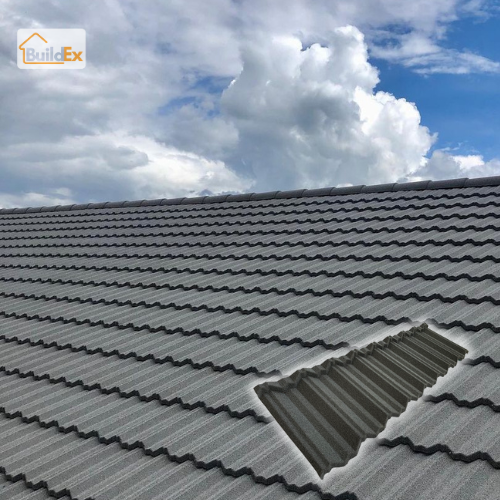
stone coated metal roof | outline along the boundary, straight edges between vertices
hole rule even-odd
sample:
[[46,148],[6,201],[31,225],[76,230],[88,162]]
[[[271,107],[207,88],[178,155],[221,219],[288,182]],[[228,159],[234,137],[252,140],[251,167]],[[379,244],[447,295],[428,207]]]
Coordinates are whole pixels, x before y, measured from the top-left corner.
[[362,442],[369,437],[376,437],[384,428],[389,418],[400,415],[410,401],[419,398],[426,387],[431,386],[452,367],[465,357],[467,350],[436,333],[424,323],[419,326],[370,344],[362,349],[354,349],[344,356],[331,358],[314,367],[301,369],[275,382],[265,382],[255,387],[256,393],[282,427],[313,466],[321,478],[333,468],[346,465],[357,453]]
[[[66,500],[253,499],[469,499],[498,498],[500,483],[500,178],[460,180],[173,200],[160,200],[4,210],[0,211],[0,500],[62,498]],[[334,469],[321,480],[256,395],[253,387],[272,381],[420,325],[425,320],[432,330],[469,350],[466,358],[397,417],[391,418],[377,439],[365,439],[358,453],[346,466]]]

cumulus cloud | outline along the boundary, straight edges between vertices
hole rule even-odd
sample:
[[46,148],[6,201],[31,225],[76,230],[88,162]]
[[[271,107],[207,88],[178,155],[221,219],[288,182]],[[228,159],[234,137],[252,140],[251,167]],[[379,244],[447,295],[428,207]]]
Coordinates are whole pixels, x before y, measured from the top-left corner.
[[[465,9],[477,16],[485,7],[479,0],[464,5],[461,0],[417,0],[411,4],[385,0],[289,0],[238,2],[228,0],[151,3],[109,0],[98,3],[76,0],[68,4],[57,0],[45,2],[5,0],[0,5],[0,183],[2,190],[0,204],[42,204],[189,195],[266,189],[381,182],[412,176],[425,169],[433,177],[435,160],[427,162],[425,155],[436,137],[420,124],[419,110],[401,97],[374,91],[378,78],[360,31],[374,54],[423,72],[458,70],[462,72],[495,70],[497,64],[478,55],[442,51],[448,25]],[[16,65],[16,30],[20,27],[81,28],[87,28],[88,64],[83,71],[20,71]]]
[[149,159],[148,163],[128,172],[129,179],[134,187],[136,195],[145,194],[147,198],[167,197],[236,192],[248,191],[253,184],[252,180],[246,177],[237,175],[221,161],[208,160],[195,154],[162,145],[146,137],[134,137],[127,140],[141,151],[146,151]]
[[87,201],[187,196],[248,190],[252,184],[250,180],[238,176],[219,161],[208,160],[195,154],[164,145],[148,137],[138,135],[132,136],[125,133],[108,133],[103,135],[69,136],[53,145],[42,142],[12,145],[3,152],[3,156],[7,161],[8,167],[0,172],[0,180],[24,182],[32,190],[30,198],[23,194],[18,199],[34,199],[35,190],[44,189],[48,191],[56,184],[66,186],[66,192],[78,192],[78,197]]
[[318,36],[324,36],[330,29],[346,25],[355,25],[365,34],[369,42],[371,53],[377,57],[408,67],[421,74],[442,73],[467,73],[500,72],[499,63],[465,50],[452,49],[447,46],[447,36],[452,22],[465,17],[481,21],[486,19],[495,12],[495,8],[489,0],[417,0],[410,2],[405,2],[390,0],[340,0],[333,2],[326,0],[276,0],[271,3],[264,0],[256,0],[242,5],[246,19],[251,19],[253,27],[261,28],[264,33],[279,34],[292,33],[301,35],[306,42],[314,41]]
[[259,189],[270,188],[278,189],[284,184],[291,187],[311,187],[323,184],[354,183],[374,183],[382,181],[394,181],[418,169],[433,140],[429,130],[420,124],[420,115],[415,105],[385,92],[373,92],[378,80],[377,70],[368,62],[367,48],[360,31],[353,26],[335,29],[331,34],[327,46],[316,44],[306,48],[296,37],[278,37],[268,43],[264,41],[246,46],[242,54],[243,68],[240,74],[223,94],[221,102],[223,112],[236,126],[239,136],[239,143],[229,162],[242,168],[252,168]]
[[63,188],[57,189],[47,193],[27,192],[15,194],[0,192],[0,207],[7,208],[23,207],[46,206],[50,206],[71,204],[75,203],[69,190]]
[[435,179],[445,179],[466,177],[470,178],[500,175],[500,159],[493,159],[489,161],[485,161],[482,155],[454,155],[446,150],[435,150],[419,171],[417,170],[411,180],[417,180],[430,178]]

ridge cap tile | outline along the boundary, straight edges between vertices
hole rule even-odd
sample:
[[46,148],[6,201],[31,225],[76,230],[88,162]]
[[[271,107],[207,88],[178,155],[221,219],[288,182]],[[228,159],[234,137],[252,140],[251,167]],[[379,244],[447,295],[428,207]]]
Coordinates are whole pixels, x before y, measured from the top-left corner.
[[370,185],[366,185],[362,187],[361,192],[364,193],[373,193],[386,192],[390,192],[394,190],[394,185],[395,187],[396,183],[386,183],[388,184]]
[[330,195],[332,191],[335,188],[329,187],[325,187],[327,188],[307,189],[305,190],[302,195],[304,197],[309,197],[326,196]]
[[151,206],[162,205],[165,200],[166,202],[166,199],[162,198],[161,199],[143,200],[140,201],[140,206]]
[[281,191],[271,191],[273,192],[253,193],[251,196],[251,200],[261,200],[272,199],[276,198],[276,195]]
[[230,194],[226,199],[227,202],[242,201],[250,201],[251,197],[254,193],[243,193],[239,194]]
[[297,189],[299,190],[279,191],[278,191],[275,198],[278,199],[282,199],[291,198],[298,197],[296,198],[302,197],[303,193],[307,190],[305,189]]
[[335,187],[331,189],[330,195],[335,196],[335,195],[354,194],[360,194],[365,186],[366,185],[354,185],[356,186],[351,186]]
[[418,190],[422,190],[427,189],[427,187],[431,181],[429,180],[425,180],[423,181],[417,181],[401,183],[396,183],[393,188],[393,191],[399,191]]
[[202,204],[207,197],[208,196],[200,196],[198,197],[185,197],[183,203],[186,204]]
[[435,189],[456,188],[460,188],[464,187],[467,180],[467,178],[459,178],[457,179],[442,180],[430,181],[428,184],[427,189]]
[[84,210],[88,208],[89,207],[89,203],[83,203],[85,204],[80,204],[72,205],[67,209],[69,210]]
[[104,204],[104,208],[120,208],[124,205],[125,201],[114,201],[112,202],[107,202]]
[[73,204],[71,205],[59,205],[55,207],[55,211],[63,211],[74,210],[74,208],[76,205],[77,204]]
[[183,198],[164,199],[162,199],[161,204],[162,205],[168,205],[183,204],[186,199],[186,197],[181,197]]
[[105,208],[107,202],[99,202],[97,203],[89,203],[88,208]]
[[500,185],[500,175],[497,176],[483,177],[468,179],[466,179],[465,183],[465,187],[477,187],[492,186],[496,186]]
[[167,199],[103,202],[83,204],[76,204],[36,207],[0,208],[0,214],[48,212],[53,211],[68,211],[81,210],[84,205],[87,209],[174,205],[185,204],[199,204],[246,201],[315,197],[370,193],[394,192],[399,191],[448,189],[496,186],[500,186],[500,175],[470,179],[465,178],[442,180],[430,180],[410,182],[321,188],[313,189],[302,189],[286,191],[277,191],[258,193],[245,193],[221,195],[192,197],[184,197]]
[[128,207],[139,207],[142,205],[143,201],[144,200],[135,200],[131,201],[125,201],[121,204],[123,208]]
[[226,201],[226,200],[229,195],[227,194],[223,195],[219,195],[209,196],[204,197],[203,203],[217,203]]

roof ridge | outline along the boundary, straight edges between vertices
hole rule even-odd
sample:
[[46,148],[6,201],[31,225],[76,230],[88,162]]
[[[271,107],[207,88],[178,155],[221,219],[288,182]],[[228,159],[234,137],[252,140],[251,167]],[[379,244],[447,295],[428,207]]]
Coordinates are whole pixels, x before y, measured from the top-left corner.
[[411,182],[337,187],[332,187],[313,189],[305,189],[282,191],[275,191],[259,193],[249,193],[177,198],[169,199],[142,200],[63,205],[19,208],[0,208],[0,214],[49,212],[56,211],[64,211],[105,208],[122,208],[129,207],[212,203],[296,198],[307,197],[336,196],[341,195],[371,193],[392,192],[399,191],[426,190],[477,187],[500,186],[500,176],[490,176],[470,179],[465,178],[442,180],[435,181],[431,180]]

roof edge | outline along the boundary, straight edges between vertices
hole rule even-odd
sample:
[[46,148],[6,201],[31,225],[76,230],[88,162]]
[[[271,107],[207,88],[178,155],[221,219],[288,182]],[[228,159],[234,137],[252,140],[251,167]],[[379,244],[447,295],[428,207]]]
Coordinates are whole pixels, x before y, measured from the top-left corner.
[[283,191],[276,191],[260,193],[250,193],[180,198],[113,202],[107,202],[50,206],[18,208],[0,208],[0,214],[50,212],[105,208],[117,208],[187,204],[201,204],[227,202],[248,201],[310,197],[333,196],[355,194],[423,190],[496,186],[500,186],[500,176],[492,176],[469,179],[465,178],[434,181],[430,180],[413,182],[370,185],[364,185]]

